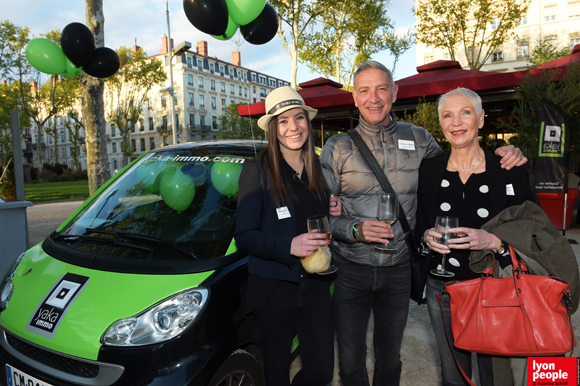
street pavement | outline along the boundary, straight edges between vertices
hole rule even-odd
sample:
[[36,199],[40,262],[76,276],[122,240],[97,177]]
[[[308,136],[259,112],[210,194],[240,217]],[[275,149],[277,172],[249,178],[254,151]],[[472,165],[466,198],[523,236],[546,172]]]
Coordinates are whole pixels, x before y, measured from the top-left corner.
[[[407,325],[404,334],[401,355],[403,366],[401,380],[401,386],[432,385],[439,385],[441,381],[439,370],[439,361],[435,339],[431,326],[426,306],[419,306],[411,301]],[[52,232],[82,204],[83,200],[72,200],[37,204],[27,209],[27,216],[30,247],[42,241]],[[375,327],[371,316],[367,337],[367,358],[366,365],[369,370],[369,377],[372,381],[374,362],[372,336]],[[580,228],[572,228],[565,231],[565,236],[577,244],[571,244],[578,261],[580,257]],[[291,370],[292,377],[301,367],[300,356],[292,363]],[[338,374],[338,362],[336,362],[335,373],[332,386],[341,386]],[[573,325],[580,326],[580,311],[572,316]],[[580,334],[576,332],[576,340],[580,340]],[[380,328],[388,328],[387,325]],[[573,356],[579,356],[575,352]]]

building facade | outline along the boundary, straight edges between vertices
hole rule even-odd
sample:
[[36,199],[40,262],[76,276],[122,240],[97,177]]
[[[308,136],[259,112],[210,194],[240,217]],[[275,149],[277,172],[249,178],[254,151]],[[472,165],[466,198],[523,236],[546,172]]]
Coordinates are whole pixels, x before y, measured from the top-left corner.
[[[530,67],[528,60],[530,55],[534,49],[542,41],[550,41],[556,49],[560,50],[567,47],[571,50],[576,44],[580,44],[580,0],[532,0],[529,6],[527,14],[521,18],[515,31],[517,35],[517,39],[511,39],[496,49],[488,60],[482,67],[481,71],[507,72],[524,70]],[[418,66],[438,60],[450,60],[449,54],[446,50],[434,48],[418,43],[416,47],[416,58]],[[462,47],[456,53],[456,58],[465,69],[469,67]],[[493,29],[498,23],[499,19],[495,18],[489,28]],[[419,1],[415,0],[415,5],[417,8]]]
[[[172,57],[174,98],[175,102],[175,120],[179,143],[216,139],[218,120],[225,110],[226,106],[232,103],[253,103],[263,100],[274,88],[291,85],[289,82],[249,69],[242,67],[240,52],[232,52],[231,63],[208,55],[208,45],[206,41],[199,41],[194,49],[190,49]],[[136,158],[149,150],[173,144],[171,112],[171,101],[167,89],[171,87],[169,77],[164,86],[155,86],[150,92],[139,121],[130,134],[130,142],[134,152],[131,158]],[[65,124],[69,121],[68,117],[54,116],[47,124],[56,125],[59,134],[57,139],[43,132],[42,138],[38,138],[38,131],[34,124],[27,134],[30,138],[23,141],[23,149],[27,149],[23,161],[36,168],[38,163],[37,151],[42,152],[42,162],[67,164],[70,168],[79,167],[86,171],[87,162],[83,146],[79,147],[78,165],[73,165],[72,150],[72,139]],[[105,114],[106,124],[106,140],[111,171],[115,173],[125,166],[121,145],[122,138],[118,128]],[[163,61],[166,73],[169,73],[167,37],[162,38],[162,48],[159,54],[153,56],[149,59]],[[84,131],[79,137],[84,145]],[[56,148],[58,159],[53,155]],[[105,107],[109,103],[105,99]],[[134,50],[141,49],[135,46]]]

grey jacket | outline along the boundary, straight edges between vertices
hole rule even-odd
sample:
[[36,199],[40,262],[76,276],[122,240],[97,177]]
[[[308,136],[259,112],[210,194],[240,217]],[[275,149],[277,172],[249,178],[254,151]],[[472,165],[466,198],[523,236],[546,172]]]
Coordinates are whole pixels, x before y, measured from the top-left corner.
[[[400,223],[396,222],[393,226],[395,237],[390,243],[398,250],[393,255],[377,252],[374,244],[357,242],[353,235],[353,225],[366,219],[377,220],[378,201],[377,196],[383,189],[362,155],[347,133],[341,133],[330,138],[323,148],[320,159],[325,179],[332,193],[342,200],[342,216],[330,218],[333,235],[332,246],[335,258],[339,260],[344,259],[356,263],[375,267],[396,265],[406,262],[409,257]],[[361,116],[359,125],[355,128],[361,136],[384,170],[404,209],[410,226],[414,228],[417,203],[418,170],[422,160],[440,154],[441,150],[431,134],[423,128],[406,123],[397,123],[395,115],[391,112],[391,122],[386,125],[369,125]]]

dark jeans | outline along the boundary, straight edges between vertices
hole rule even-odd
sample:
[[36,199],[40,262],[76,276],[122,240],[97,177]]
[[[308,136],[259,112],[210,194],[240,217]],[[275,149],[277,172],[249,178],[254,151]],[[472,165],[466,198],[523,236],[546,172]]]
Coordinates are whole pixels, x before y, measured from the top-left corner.
[[270,386],[290,386],[289,372],[292,341],[297,334],[299,339],[302,368],[293,379],[292,386],[323,386],[328,384],[332,381],[334,365],[334,337],[332,304],[329,287],[331,282],[325,277],[302,274],[299,284],[283,281],[279,281],[264,307],[254,311],[259,325],[263,341],[266,384]]
[[399,385],[402,364],[400,360],[400,352],[404,329],[407,321],[411,278],[410,273],[410,266],[408,262],[397,266],[376,268],[348,262],[340,262],[333,297],[338,342],[341,380],[344,386],[369,386],[369,380],[365,364],[366,358],[366,337],[371,309],[374,316],[374,335],[375,367],[373,385],[380,386]]
[[[428,310],[438,346],[441,362],[442,386],[461,386],[468,385],[457,366],[446,337],[438,299],[436,294],[443,289],[446,281],[434,277],[430,275],[427,280],[426,293]],[[479,373],[480,385],[484,386],[493,385],[493,377],[491,356],[482,354],[476,354]],[[453,346],[453,350],[458,362],[468,377],[472,378],[472,353],[467,351],[461,350]],[[449,338],[453,344],[453,336],[451,330],[451,317],[449,305],[449,295],[445,294],[442,298],[443,311],[445,318],[445,327],[449,335]]]

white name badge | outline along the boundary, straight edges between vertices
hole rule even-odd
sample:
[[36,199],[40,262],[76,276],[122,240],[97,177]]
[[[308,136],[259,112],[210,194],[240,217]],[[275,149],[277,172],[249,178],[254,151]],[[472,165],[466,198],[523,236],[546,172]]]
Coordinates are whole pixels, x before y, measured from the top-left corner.
[[506,194],[512,196],[516,195],[512,184],[507,184],[506,187]]
[[279,220],[292,217],[291,216],[290,213],[287,207],[285,206],[286,207],[281,207],[276,209],[278,217]]
[[415,150],[415,146],[414,141],[404,140],[400,140],[399,138],[398,143],[399,149],[406,150]]

